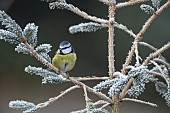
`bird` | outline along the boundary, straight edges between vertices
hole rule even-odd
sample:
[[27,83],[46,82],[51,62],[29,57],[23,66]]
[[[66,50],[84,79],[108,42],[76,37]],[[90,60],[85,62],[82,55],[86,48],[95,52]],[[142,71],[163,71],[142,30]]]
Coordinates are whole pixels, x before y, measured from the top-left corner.
[[69,76],[68,71],[72,70],[74,67],[76,63],[77,57],[74,49],[72,45],[67,41],[62,41],[59,45],[59,47],[57,51],[56,52],[56,53],[52,59],[52,65],[57,68],[59,69],[59,73],[63,72],[66,73],[67,76]]

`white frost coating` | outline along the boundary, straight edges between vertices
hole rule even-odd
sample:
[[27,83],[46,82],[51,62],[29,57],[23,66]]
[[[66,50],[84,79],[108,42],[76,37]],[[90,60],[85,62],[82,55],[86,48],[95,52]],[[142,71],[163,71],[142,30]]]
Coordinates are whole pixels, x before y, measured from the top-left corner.
[[91,22],[87,23],[81,23],[77,25],[72,26],[69,28],[69,32],[73,34],[79,32],[94,32],[104,27],[102,24]]

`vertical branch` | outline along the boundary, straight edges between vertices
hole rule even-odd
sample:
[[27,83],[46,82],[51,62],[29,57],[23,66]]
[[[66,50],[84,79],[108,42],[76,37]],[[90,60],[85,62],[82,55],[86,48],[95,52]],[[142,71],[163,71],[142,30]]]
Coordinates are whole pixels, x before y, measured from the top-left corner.
[[112,107],[112,113],[119,113],[119,108],[120,102],[119,95],[120,94],[116,93],[113,98],[114,102],[113,106]]
[[[109,74],[110,78],[113,78],[113,75],[115,70],[114,67],[115,69],[114,62],[114,24],[113,24],[115,21],[115,15],[116,5],[116,1],[114,0],[110,0],[109,3],[109,18],[108,33],[108,57],[109,67],[108,65],[109,69]],[[114,102],[113,101],[112,109],[112,113],[118,113],[119,111],[119,105],[120,103],[119,98],[119,94],[117,94],[112,97],[112,98]]]
[[109,65],[108,66],[109,70],[109,74],[110,78],[112,78],[114,73],[114,67],[115,69],[114,62],[114,24],[113,24],[115,21],[115,16],[114,18],[115,14],[115,7],[116,9],[115,4],[117,3],[113,0],[110,0],[109,5],[109,18],[108,33],[108,61]]

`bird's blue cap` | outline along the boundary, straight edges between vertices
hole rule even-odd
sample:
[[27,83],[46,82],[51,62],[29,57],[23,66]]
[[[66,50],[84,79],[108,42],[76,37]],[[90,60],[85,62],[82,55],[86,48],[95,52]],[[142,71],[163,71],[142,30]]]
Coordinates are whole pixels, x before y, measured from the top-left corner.
[[60,48],[63,49],[61,48],[66,48],[72,45],[67,41],[62,41],[59,46],[59,48]]

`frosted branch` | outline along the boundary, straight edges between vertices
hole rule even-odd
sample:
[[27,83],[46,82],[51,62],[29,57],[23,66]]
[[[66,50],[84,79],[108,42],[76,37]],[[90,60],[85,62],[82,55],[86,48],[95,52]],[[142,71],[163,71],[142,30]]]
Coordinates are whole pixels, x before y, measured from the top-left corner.
[[151,0],[152,4],[155,8],[159,9],[161,0]]
[[109,0],[98,0],[98,1],[103,3],[104,4],[109,5]]
[[94,32],[105,27],[108,27],[105,25],[104,27],[104,25],[92,22],[88,22],[90,23],[83,23],[76,25],[72,26],[69,28],[69,32],[72,34],[80,32]]
[[37,108],[36,109],[36,105],[30,102],[25,101],[21,100],[15,100],[17,101],[12,101],[9,103],[9,107],[15,109],[19,109],[23,111],[23,113],[28,113],[35,112]]
[[8,31],[1,29],[0,30],[0,39],[10,43],[12,44],[14,44],[12,43],[17,44],[21,42],[19,41],[17,35],[9,31]]
[[139,3],[145,2],[150,0],[129,0],[128,2],[118,3],[116,6],[116,8],[121,8],[132,5]]
[[167,69],[169,69],[170,71],[170,65],[167,61],[166,63],[166,60],[157,58],[152,59],[156,62],[157,62],[161,63],[167,67]]
[[151,60],[155,58],[161,54],[162,53],[169,48],[170,48],[170,42],[168,42],[168,43],[163,46],[163,47],[159,49],[155,52],[150,54],[143,63],[143,65],[147,65],[150,61]]
[[152,50],[156,51],[158,49],[153,46],[145,42],[139,42],[139,45],[142,45],[147,47],[151,49]]
[[17,45],[15,49],[15,51],[19,52],[17,53],[22,53],[28,55],[32,55],[28,49],[27,48],[25,44],[23,43],[21,43]]
[[129,30],[126,26],[122,24],[118,24],[116,21],[114,24],[115,27],[122,30],[126,32],[131,36],[135,38],[136,37],[136,33],[135,35],[132,30]]
[[123,98],[122,101],[130,101],[143,104],[149,105],[153,107],[157,107],[157,105],[153,103],[148,102],[136,99],[128,98]]
[[145,13],[150,14],[154,14],[155,12],[154,8],[149,5],[143,4],[140,6],[141,10],[143,10]]
[[69,4],[65,2],[57,2],[59,1],[55,2],[49,3],[49,7],[52,9],[56,8],[61,9],[66,9],[73,12],[74,13],[86,19],[91,20],[95,22],[102,23],[106,24],[108,21],[104,19],[98,18],[95,16],[88,15],[86,12],[82,11],[78,8],[74,6],[71,4]]
[[86,81],[99,80],[105,80],[109,79],[109,77],[103,76],[104,77],[91,76],[87,76],[83,77],[70,77],[73,78],[76,80],[81,81]]
[[26,37],[29,44],[33,47],[35,47],[37,43],[37,38],[38,26],[37,26],[33,23],[28,23],[24,29],[23,32],[24,37]]
[[[141,41],[142,37],[146,31],[147,29],[154,20],[155,20],[157,16],[161,14],[163,11],[164,10],[170,6],[170,1],[169,0],[163,5],[161,6],[163,7],[161,7],[147,20],[144,25],[140,31],[137,35],[134,41],[135,42],[139,43]],[[134,42],[129,53],[127,57],[124,65],[123,66],[122,73],[125,74],[126,74],[126,66],[128,66],[132,59],[132,57],[135,51],[135,45]]]
[[54,102],[61,98],[68,93],[80,87],[78,86],[73,86],[63,91],[62,92],[61,94],[55,97],[50,98],[48,101],[41,103],[37,104],[36,106],[37,110],[41,109],[50,105]]
[[38,46],[35,48],[35,51],[38,53],[49,53],[51,51],[51,47],[53,47],[49,44],[42,44]]
[[57,83],[55,84],[60,83],[61,83],[66,81],[66,77],[65,79],[62,75],[59,75],[53,72],[51,72],[45,69],[43,69],[40,67],[36,68],[38,67],[36,67],[29,66],[25,68],[25,72],[32,74],[35,74],[41,76],[43,79],[42,83],[45,84],[48,82],[51,83]]
[[4,25],[6,29],[7,27],[7,31],[14,33],[16,36],[17,34],[18,39],[16,39],[21,41],[22,31],[21,27],[14,21],[16,20],[14,20],[8,15],[3,11],[0,10],[0,23],[1,21],[3,26]]
[[153,75],[148,74],[147,72],[149,71],[146,66],[142,66],[142,65],[137,67],[133,69],[132,69],[129,71],[127,76],[130,78],[134,78],[133,83],[132,81],[132,85],[131,87],[128,91],[129,96],[131,96],[138,97],[143,91],[144,93],[145,87],[145,85],[149,82],[148,78],[153,78]]

